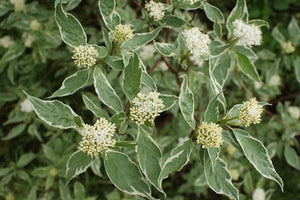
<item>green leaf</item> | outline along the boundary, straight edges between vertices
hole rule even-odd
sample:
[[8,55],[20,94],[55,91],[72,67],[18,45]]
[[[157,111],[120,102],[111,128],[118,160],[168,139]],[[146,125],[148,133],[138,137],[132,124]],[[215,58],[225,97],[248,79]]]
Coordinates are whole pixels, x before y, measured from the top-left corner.
[[283,35],[279,30],[278,26],[276,26],[272,31],[272,35],[277,42],[282,43],[286,41],[284,36]]
[[162,20],[163,21],[165,22],[167,27],[174,28],[179,28],[183,26],[183,25],[187,23],[186,21],[174,15],[165,15]]
[[136,50],[141,47],[145,45],[154,39],[158,35],[162,28],[162,26],[160,26],[158,27],[152,31],[148,33],[138,33],[134,34],[134,36],[131,40],[124,42],[123,47],[124,48],[130,50]]
[[152,78],[147,72],[148,71],[143,71],[142,74],[142,84],[155,91],[157,91],[157,87],[155,82]]
[[79,150],[78,150],[71,155],[67,162],[66,168],[66,172],[65,176],[67,180],[67,185],[70,181],[70,180],[86,171],[90,166],[92,163],[92,158],[85,153]]
[[252,64],[248,57],[243,54],[239,53],[237,53],[237,58],[239,67],[241,68],[242,72],[252,79],[256,81],[261,82],[261,81],[255,66]]
[[27,154],[23,154],[20,158],[17,163],[17,167],[21,168],[22,167],[26,166],[28,164],[35,158],[35,154],[31,153],[25,153]]
[[188,86],[188,80],[186,75],[182,75],[182,79],[183,79],[180,90],[179,101],[179,106],[185,120],[189,125],[192,129],[195,129],[194,112],[194,96],[192,92]]
[[177,49],[173,44],[165,43],[161,43],[155,42],[154,45],[158,52],[164,56],[169,57],[173,57],[178,55],[178,53]]
[[243,123],[239,120],[238,115],[239,117],[239,110],[242,105],[243,104],[237,104],[233,106],[228,112],[227,117],[228,119],[238,117],[235,119],[231,120],[227,122],[227,124],[235,126],[239,126]]
[[68,13],[67,13],[63,10],[62,3],[60,3],[56,6],[55,11],[55,18],[57,25],[58,25],[62,40],[67,44],[72,47],[76,47],[80,45],[86,45],[87,43],[87,37],[85,32],[79,21],[72,15]]
[[255,53],[251,48],[244,46],[235,46],[234,48],[236,52],[238,52],[245,55],[252,61],[258,60],[257,59],[257,57]]
[[295,73],[296,79],[298,82],[299,84],[300,82],[300,58],[298,55],[293,61],[294,67],[295,69]]
[[248,22],[248,16],[249,16],[247,8],[246,1],[244,0],[237,0],[235,6],[228,17],[226,23],[226,27],[228,31],[229,34],[227,35],[230,37],[232,33],[233,29],[233,25],[232,24],[235,20],[239,19],[243,19],[241,20]]
[[107,119],[109,118],[108,114],[101,108],[101,103],[97,101],[100,101],[94,97],[90,95],[89,96],[85,95],[82,95],[84,103],[87,109],[91,111],[97,118],[101,118],[103,117]]
[[248,24],[252,24],[256,26],[261,27],[265,26],[265,27],[269,28],[269,23],[267,21],[259,19],[252,19],[254,20],[250,20],[248,23]]
[[119,24],[121,24],[121,20],[120,16],[116,10],[115,9],[115,0],[99,0],[98,2],[99,10],[102,16],[102,18],[105,24],[110,30],[114,30],[115,26]]
[[32,105],[34,110],[40,119],[41,119],[45,122],[50,126],[63,129],[73,128],[77,128],[78,127],[75,121],[74,122],[74,117],[79,117],[69,106],[64,104],[61,102],[56,100],[52,101],[45,101],[29,95],[28,94],[24,92],[27,96]]
[[144,179],[139,169],[136,165],[126,154],[112,150],[107,152],[104,162],[105,169],[109,178],[114,185],[120,190],[131,195],[136,195],[148,198],[149,199],[154,199],[151,196],[151,191],[149,186]]
[[300,29],[298,25],[297,20],[296,21],[295,17],[292,17],[291,21],[288,26],[288,32],[291,40],[295,46],[299,44],[300,40]]
[[99,67],[96,67],[94,73],[94,86],[96,90],[96,92],[101,101],[110,108],[116,112],[122,112],[123,110],[123,108],[122,103],[120,99],[113,88],[111,86],[106,77],[103,73]]
[[94,173],[95,174],[100,177],[103,177],[103,175],[101,171],[101,161],[99,156],[98,156],[92,161],[91,166],[91,168]]
[[87,83],[89,79],[92,75],[93,74],[93,70],[91,68],[87,68],[89,69],[86,69],[78,71],[70,76],[67,77],[63,82],[60,88],[52,94],[49,98],[60,97],[67,96],[73,94],[80,89],[86,86]]
[[171,95],[161,94],[160,93],[159,98],[163,100],[164,107],[162,111],[166,111],[172,108],[178,101],[178,97],[174,95]]
[[59,183],[59,191],[61,200],[70,200],[72,199],[70,193],[68,189],[62,180],[60,178]]
[[122,59],[119,58],[115,56],[109,56],[105,58],[104,62],[113,69],[119,71],[123,71],[125,67]]
[[273,166],[272,162],[267,151],[262,142],[254,138],[247,132],[243,130],[239,129],[233,129],[234,134],[244,153],[246,157],[249,161],[256,169],[260,174],[266,178],[276,181],[280,186],[283,191],[283,184],[282,180],[275,170]]
[[218,57],[227,52],[228,49],[230,48],[231,44],[224,44],[223,42],[219,41],[214,41],[210,43],[210,58],[213,58]]
[[98,54],[97,57],[98,58],[102,59],[106,57],[108,54],[109,53],[107,48],[103,46],[99,46],[95,44],[90,45],[93,46],[96,50]]
[[193,142],[189,139],[186,140],[178,144],[171,152],[171,154],[163,164],[161,172],[159,176],[159,184],[161,189],[162,187],[162,183],[163,179],[167,178],[170,174],[174,172],[179,171],[189,162],[191,153],[192,153],[193,147]]
[[223,194],[229,197],[231,197],[237,200],[239,199],[238,191],[234,186],[232,183],[230,174],[227,168],[226,164],[221,158],[217,158],[215,164],[214,169],[210,158],[207,152],[208,151],[205,151],[204,158],[204,171],[206,179],[207,182],[209,187],[214,191],[219,194]]
[[159,177],[161,170],[162,155],[159,147],[157,144],[147,132],[142,127],[138,127],[138,136],[136,141],[138,145],[136,147],[136,153],[137,151],[139,165],[143,173],[153,186],[160,191],[163,192],[163,191],[159,184]]
[[37,194],[37,187],[33,186],[29,193],[27,197],[27,200],[36,200]]
[[80,200],[84,199],[85,195],[85,190],[84,185],[79,182],[75,182],[73,186],[74,188],[74,195],[76,199]]
[[135,98],[140,91],[141,86],[142,70],[139,61],[138,55],[135,53],[133,57],[131,57],[131,58],[128,65],[125,67],[123,75],[122,86],[123,91],[126,95],[131,101]]
[[15,127],[11,130],[10,131],[6,136],[1,139],[3,140],[10,140],[18,136],[25,130],[26,126],[26,125],[27,124],[23,123]]
[[117,143],[116,141],[115,147],[122,148],[133,148],[137,146],[137,143],[136,142],[126,141],[118,141]]
[[221,92],[212,99],[211,100],[208,105],[205,112],[204,117],[204,121],[209,122],[216,122],[218,119],[219,115],[219,111],[218,107],[219,103],[218,99],[220,95],[223,92]]
[[218,8],[214,6],[209,4],[210,3],[205,2],[203,5],[205,13],[207,17],[207,18],[213,22],[219,23],[223,24],[225,21],[224,16],[220,10]]
[[216,165],[217,160],[219,157],[219,152],[220,152],[219,148],[207,148],[207,152],[209,156],[210,161],[212,165],[213,170],[214,169]]
[[24,53],[25,49],[25,48],[21,43],[17,43],[19,44],[16,44],[10,47],[7,52],[3,55],[1,59],[1,63],[5,63],[15,59],[22,55]]
[[287,144],[285,144],[284,151],[284,155],[285,159],[289,165],[299,170],[300,170],[300,164],[299,157],[294,149]]
[[126,113],[124,112],[120,112],[115,114],[111,117],[111,122],[117,125],[120,125],[125,122],[127,117],[126,118]]

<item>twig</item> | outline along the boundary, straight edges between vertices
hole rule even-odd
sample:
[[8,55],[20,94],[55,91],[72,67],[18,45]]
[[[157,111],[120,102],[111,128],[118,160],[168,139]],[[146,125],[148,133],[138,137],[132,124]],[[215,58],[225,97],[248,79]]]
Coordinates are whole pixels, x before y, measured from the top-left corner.
[[163,58],[162,55],[161,57],[157,59],[153,66],[147,71],[148,73],[149,74],[154,71],[156,67],[157,67],[159,63]]
[[130,101],[128,100],[126,105],[124,109],[124,111],[125,113],[128,109],[130,105]]
[[147,11],[145,12],[150,13],[146,10],[145,10],[143,6],[139,4],[136,0],[132,0],[133,3],[141,9]]

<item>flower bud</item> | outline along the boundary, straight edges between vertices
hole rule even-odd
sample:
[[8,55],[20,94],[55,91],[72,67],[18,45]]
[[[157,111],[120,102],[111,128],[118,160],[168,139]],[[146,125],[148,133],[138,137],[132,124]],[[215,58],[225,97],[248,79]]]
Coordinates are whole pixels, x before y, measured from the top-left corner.
[[145,8],[149,13],[149,14],[155,21],[159,21],[160,20],[164,17],[164,7],[162,3],[157,3],[152,0],[150,0],[147,4],[146,2]]
[[245,127],[247,127],[251,124],[256,124],[260,123],[261,119],[261,115],[263,111],[263,106],[258,104],[256,98],[251,98],[250,100],[243,103],[239,110],[240,111],[239,118],[239,119]]
[[90,67],[96,64],[96,57],[98,56],[98,52],[97,51],[93,46],[87,45],[85,46],[81,45],[77,47],[76,46],[73,52],[74,54],[73,53],[72,59],[73,59],[75,64],[79,67]]
[[133,32],[129,25],[124,25],[120,24],[116,26],[115,29],[112,33],[113,38],[116,43],[121,43],[129,40],[133,38]]
[[208,123],[206,122],[202,122],[202,123],[198,128],[196,134],[197,132],[197,142],[198,144],[202,144],[202,148],[209,148],[213,147],[217,148],[221,146],[223,142],[222,135],[222,128],[217,124],[212,122]]

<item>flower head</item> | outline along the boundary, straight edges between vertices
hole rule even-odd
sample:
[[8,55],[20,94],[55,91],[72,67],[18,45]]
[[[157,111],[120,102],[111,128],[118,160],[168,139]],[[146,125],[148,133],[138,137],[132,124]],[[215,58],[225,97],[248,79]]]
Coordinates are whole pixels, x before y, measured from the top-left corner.
[[35,31],[39,30],[40,26],[40,23],[35,19],[36,20],[32,20],[30,24],[30,28],[34,31]]
[[12,1],[10,2],[14,4],[14,8],[16,12],[24,10],[25,6],[25,4],[24,0],[14,0],[16,1]]
[[260,123],[261,119],[261,115],[263,111],[263,106],[258,104],[256,98],[251,98],[250,100],[243,103],[239,110],[240,112],[239,116],[239,120],[243,123],[245,127],[247,127],[251,124],[256,124]]
[[290,106],[289,108],[288,106],[288,111],[292,118],[299,119],[300,117],[300,108],[299,108],[295,106]]
[[145,123],[146,122],[153,124],[154,123],[154,119],[161,113],[164,106],[163,102],[159,97],[159,93],[155,92],[150,92],[146,94],[140,93],[132,100],[132,106],[130,109],[130,119],[134,121],[137,125],[141,125]]
[[27,33],[23,33],[22,36],[22,37],[24,40],[24,46],[30,48],[31,47],[33,42],[34,42],[35,38],[34,39],[33,35]]
[[150,0],[147,4],[146,2],[145,8],[149,13],[149,14],[155,21],[159,21],[160,20],[164,17],[164,7],[162,3],[157,3],[152,0]]
[[27,98],[26,100],[22,101],[20,105],[22,113],[23,112],[24,112],[28,113],[33,111],[33,107],[31,103]]
[[127,41],[133,38],[133,32],[129,25],[124,25],[120,24],[116,26],[114,32],[113,30],[112,35],[113,37],[115,42],[118,43],[123,43],[121,42]]
[[73,53],[72,59],[73,59],[75,64],[79,67],[90,67],[96,64],[96,57],[98,56],[98,52],[97,51],[93,46],[87,45],[85,46],[81,45],[77,47],[76,46],[73,52],[74,54]]
[[202,145],[203,148],[208,148],[213,147],[218,148],[223,143],[222,134],[222,128],[217,124],[212,122],[208,123],[206,122],[202,122],[202,124],[198,127],[197,132],[197,143]]
[[80,143],[79,144],[79,149],[90,156],[96,156],[99,154],[105,155],[105,154],[110,147],[114,147],[116,142],[112,137],[115,132],[116,127],[115,125],[104,118],[99,118],[93,126],[85,124],[83,129],[81,133],[80,134],[82,135],[82,139]]
[[247,24],[243,22],[244,21],[238,19],[233,22],[233,26],[234,28],[233,34],[234,36],[239,38],[237,45],[246,46],[250,46],[248,47],[254,46],[258,46],[261,44],[262,40],[262,33],[259,27],[252,24]]
[[260,188],[256,188],[253,193],[252,198],[252,200],[265,200],[265,193],[264,189]]
[[205,57],[209,56],[210,52],[209,47],[211,41],[208,35],[201,32],[198,27],[194,27],[190,29],[184,31],[183,34],[187,47],[192,55],[189,59],[196,63],[200,63],[200,61],[201,57]]
[[155,54],[156,50],[154,46],[155,45],[150,44],[148,45],[142,46],[141,48],[140,55],[142,59],[147,60],[153,58],[154,54]]
[[7,35],[1,38],[0,39],[0,46],[5,47],[3,48],[8,48],[12,46],[14,43],[14,42],[11,38],[11,37]]
[[291,41],[287,41],[289,42],[283,42],[281,45],[281,46],[285,53],[286,52],[288,54],[293,53],[295,51],[295,47],[292,45]]

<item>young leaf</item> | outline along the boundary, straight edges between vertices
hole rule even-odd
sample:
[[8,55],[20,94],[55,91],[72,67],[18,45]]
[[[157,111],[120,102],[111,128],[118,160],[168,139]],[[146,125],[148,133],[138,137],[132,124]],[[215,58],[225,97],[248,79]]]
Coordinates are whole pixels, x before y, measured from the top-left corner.
[[159,177],[161,170],[161,162],[162,156],[161,151],[157,144],[156,143],[148,133],[142,127],[138,127],[138,133],[136,151],[137,152],[139,165],[143,173],[153,186],[158,190],[163,192],[161,187],[159,185]]
[[183,142],[179,144],[171,151],[171,155],[170,156],[164,163],[162,167],[162,169],[159,176],[159,184],[161,189],[162,187],[162,183],[163,179],[167,178],[169,175],[170,174],[174,172],[179,171],[189,162],[190,156],[192,152],[193,146],[193,142],[189,139],[188,139]]
[[66,174],[65,176],[67,180],[67,185],[70,181],[70,180],[86,171],[90,166],[92,163],[92,158],[85,153],[79,150],[72,154],[68,160],[66,167]]
[[286,41],[285,38],[279,30],[278,26],[276,26],[272,31],[272,35],[277,42],[282,43]]
[[151,192],[150,187],[145,181],[141,173],[138,168],[135,164],[126,154],[112,150],[107,152],[104,162],[105,169],[109,178],[114,185],[120,190],[131,195],[136,195],[144,197],[150,199],[154,199],[151,196]]
[[259,19],[254,19],[252,20],[251,20],[247,23],[250,24],[254,24],[256,26],[261,27],[265,26],[265,27],[269,28],[269,23],[267,21]]
[[24,53],[25,49],[24,45],[19,43],[17,44],[16,44],[9,48],[7,52],[3,55],[1,59],[1,63],[5,63],[15,59],[22,55]]
[[172,108],[178,101],[178,97],[174,95],[171,95],[161,94],[160,93],[159,98],[163,100],[163,103],[165,107],[164,106],[163,111],[166,111]]
[[27,154],[23,154],[20,158],[17,163],[17,167],[21,168],[22,167],[26,166],[28,164],[35,158],[35,154],[31,153],[25,153]]
[[272,162],[267,151],[262,142],[254,138],[247,132],[241,129],[233,129],[234,134],[244,153],[246,157],[249,161],[256,169],[260,174],[266,178],[276,181],[280,186],[283,191],[283,184],[282,180],[275,170],[273,166]]
[[161,31],[162,27],[163,26],[159,26],[151,32],[147,33],[138,33],[134,34],[134,36],[131,40],[127,41],[123,44],[123,48],[130,50],[136,50],[141,47],[145,45],[149,42],[153,40],[158,34]]
[[108,114],[101,108],[101,103],[96,101],[97,100],[91,97],[93,96],[82,95],[84,103],[87,109],[91,111],[97,118],[101,118],[103,117],[107,119],[109,118]]
[[239,199],[238,191],[234,186],[231,181],[231,177],[226,165],[226,164],[221,158],[217,158],[215,163],[214,168],[210,158],[207,152],[205,152],[204,157],[204,171],[207,183],[212,190],[219,194],[223,194],[229,197],[231,197],[237,200]]
[[219,23],[223,24],[225,21],[224,17],[222,13],[218,8],[214,6],[209,4],[209,3],[206,2],[203,4],[205,13],[208,19],[212,21],[213,22]]
[[24,123],[22,123],[12,129],[10,131],[6,136],[1,139],[3,140],[10,140],[18,136],[25,130],[26,126],[26,124]]
[[64,104],[61,102],[56,100],[52,101],[45,101],[29,95],[28,94],[24,92],[27,96],[28,100],[30,101],[32,105],[34,110],[40,119],[41,119],[45,122],[50,126],[63,129],[73,128],[77,128],[78,126],[74,120],[74,117],[79,117],[69,106]]
[[158,52],[162,54],[164,56],[169,57],[173,57],[177,55],[178,55],[177,49],[173,44],[163,43],[159,43],[155,42],[154,45]]
[[297,20],[296,21],[295,17],[292,17],[291,21],[288,26],[288,32],[290,36],[291,40],[295,46],[296,45],[299,44],[300,40],[300,29],[298,25]]
[[60,97],[67,96],[73,94],[80,89],[86,86],[86,84],[88,81],[90,76],[92,76],[93,72],[92,74],[93,70],[91,68],[87,68],[89,69],[86,69],[78,71],[70,76],[67,77],[63,82],[60,88],[52,94],[49,98]]
[[96,92],[101,101],[110,108],[114,110],[116,112],[122,112],[123,110],[122,102],[116,93],[114,89],[113,89],[103,73],[99,67],[96,67],[93,75],[94,79],[94,86],[96,90]]
[[128,65],[125,67],[123,75],[122,88],[128,99],[132,100],[136,97],[140,90],[141,85],[142,71],[139,61],[138,55],[135,53],[133,57],[131,57],[131,58]]
[[255,66],[252,64],[248,57],[243,54],[239,53],[237,53],[237,58],[239,67],[241,68],[242,72],[252,79],[256,81],[261,82],[261,81]]
[[119,14],[118,13],[115,9],[115,0],[99,0],[98,3],[99,9],[102,16],[102,18],[105,24],[110,30],[114,30],[115,26],[121,23],[121,19]]
[[188,82],[187,77],[186,75],[182,75],[182,80],[183,78],[182,84],[180,89],[179,102],[179,106],[185,120],[189,125],[192,129],[195,129],[194,112],[194,96],[192,92],[188,86]]
[[299,157],[294,149],[287,144],[286,144],[284,148],[284,155],[285,159],[289,165],[299,170],[300,170],[300,164]]
[[226,23],[226,27],[229,33],[229,38],[231,35],[233,30],[233,26],[232,24],[235,20],[240,19],[241,19],[246,22],[248,22],[248,16],[249,16],[247,8],[246,1],[244,0],[237,0],[235,6],[228,17]]
[[67,13],[63,10],[62,3],[58,3],[55,9],[55,19],[59,28],[62,40],[67,44],[72,47],[76,47],[80,45],[86,45],[87,43],[87,37],[85,32],[79,21],[72,15],[68,13]]
[[145,71],[143,71],[142,74],[142,84],[146,86],[155,91],[157,91],[157,87],[155,82],[149,74]]

